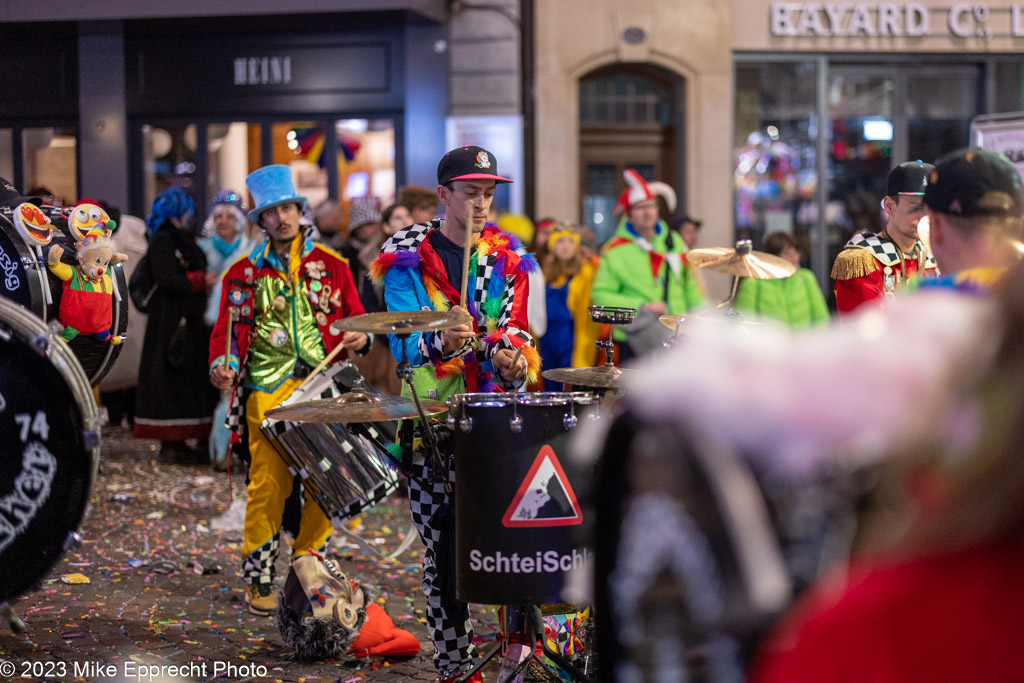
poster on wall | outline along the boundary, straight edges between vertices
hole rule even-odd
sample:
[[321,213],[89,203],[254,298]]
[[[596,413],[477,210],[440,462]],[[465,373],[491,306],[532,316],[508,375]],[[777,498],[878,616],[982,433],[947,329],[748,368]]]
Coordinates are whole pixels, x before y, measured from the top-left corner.
[[497,160],[501,175],[516,181],[506,185],[498,185],[495,197],[500,211],[520,214],[524,212],[523,131],[522,117],[518,115],[478,115],[476,116],[451,116],[446,119],[446,148],[451,149],[461,146],[477,146],[485,148],[493,154]]
[[1005,113],[979,116],[972,118],[970,132],[971,146],[1003,154],[1009,158],[1020,174],[1024,177],[1024,112]]

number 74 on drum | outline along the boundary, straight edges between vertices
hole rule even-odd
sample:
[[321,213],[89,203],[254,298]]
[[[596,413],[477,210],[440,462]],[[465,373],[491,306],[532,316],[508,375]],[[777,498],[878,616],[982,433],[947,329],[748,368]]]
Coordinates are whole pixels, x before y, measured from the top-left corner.
[[15,414],[14,419],[16,423],[20,428],[20,438],[23,443],[28,441],[30,433],[37,435],[45,443],[48,439],[49,428],[45,412],[40,410],[35,413],[34,417],[28,413],[23,413]]

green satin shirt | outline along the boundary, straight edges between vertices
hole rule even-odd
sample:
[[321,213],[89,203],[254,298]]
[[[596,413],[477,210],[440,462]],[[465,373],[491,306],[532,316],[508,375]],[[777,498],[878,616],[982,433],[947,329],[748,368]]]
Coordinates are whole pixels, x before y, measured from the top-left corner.
[[[296,286],[291,287],[283,277],[266,276],[258,279],[255,284],[254,305],[255,334],[248,352],[246,386],[260,391],[271,392],[293,375],[296,359],[301,358],[313,368],[327,356],[309,296],[307,283],[300,277]],[[285,306],[279,310],[273,306],[274,299],[280,295],[285,299]]]

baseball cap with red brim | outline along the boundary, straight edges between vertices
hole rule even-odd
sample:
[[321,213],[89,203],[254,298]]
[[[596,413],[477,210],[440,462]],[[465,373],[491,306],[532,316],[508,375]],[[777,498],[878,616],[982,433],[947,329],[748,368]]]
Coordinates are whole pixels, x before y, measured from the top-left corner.
[[459,180],[493,180],[497,183],[512,183],[512,180],[498,175],[496,159],[492,153],[478,146],[463,146],[450,151],[443,157],[439,163],[437,171],[438,185],[444,185]]

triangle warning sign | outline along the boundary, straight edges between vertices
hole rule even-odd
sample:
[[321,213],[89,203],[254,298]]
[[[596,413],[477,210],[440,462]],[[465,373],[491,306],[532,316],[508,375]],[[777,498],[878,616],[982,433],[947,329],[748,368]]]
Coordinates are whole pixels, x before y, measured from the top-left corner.
[[553,450],[549,445],[543,445],[539,451],[533,463],[503,517],[502,522],[504,527],[547,527],[577,525],[583,522],[581,510],[572,487]]

